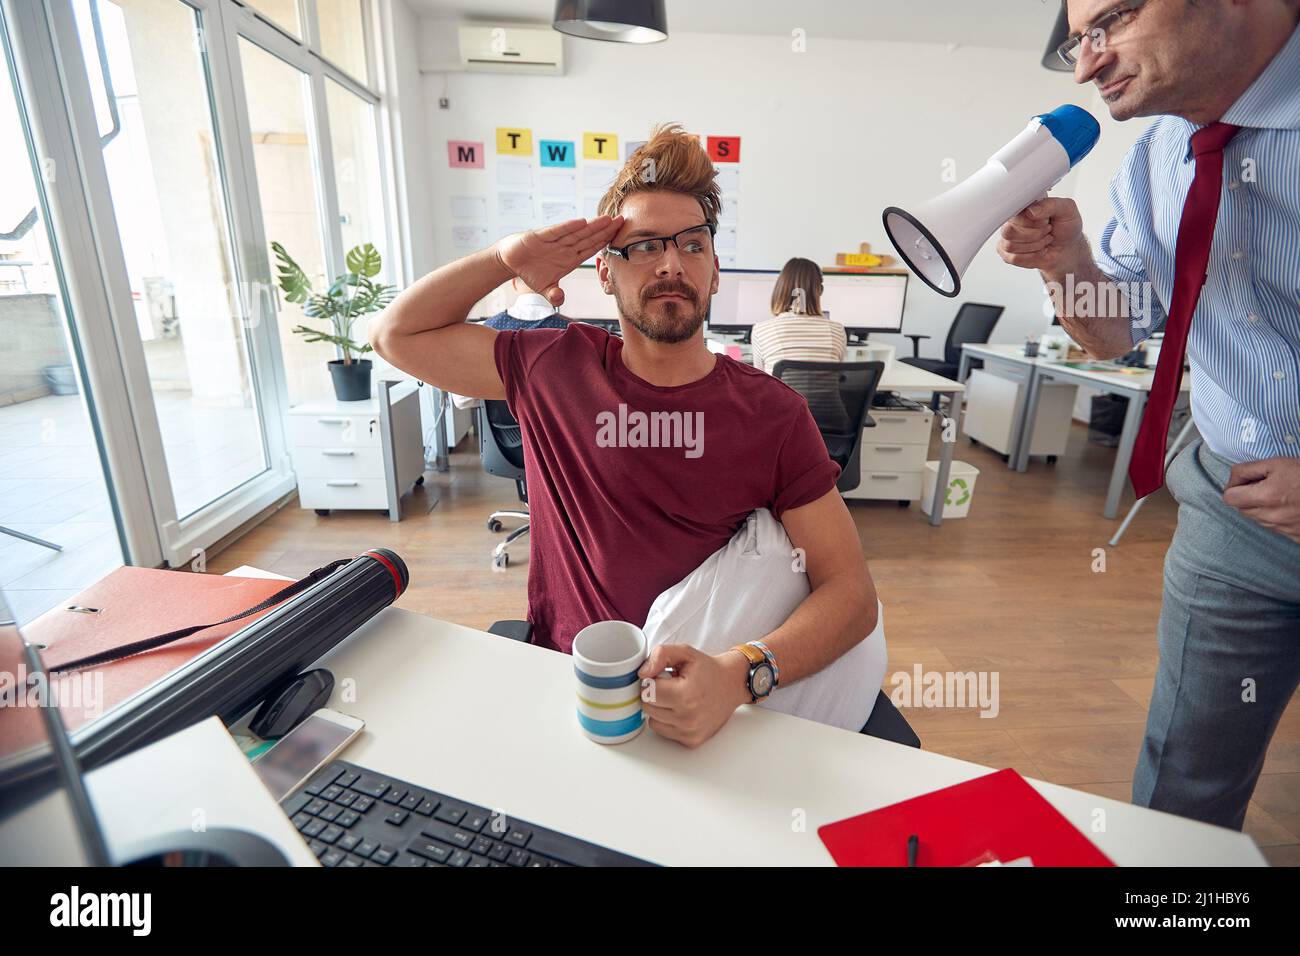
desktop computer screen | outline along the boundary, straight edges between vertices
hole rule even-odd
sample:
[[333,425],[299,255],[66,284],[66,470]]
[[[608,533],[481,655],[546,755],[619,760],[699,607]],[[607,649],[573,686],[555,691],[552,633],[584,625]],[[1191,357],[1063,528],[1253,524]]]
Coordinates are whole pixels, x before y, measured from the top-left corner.
[[836,321],[853,330],[868,332],[901,332],[908,276],[887,274],[825,274],[820,306]]
[[[595,321],[604,324],[617,322],[618,314],[614,296],[606,294],[600,286],[594,266],[581,266],[560,280],[560,287],[565,293],[565,302],[560,308],[560,313],[569,319]],[[482,320],[498,314],[508,308],[515,298],[509,284],[505,283],[475,304],[467,317],[471,320]]]
[[[821,303],[823,314],[856,333],[901,331],[908,278],[906,274],[857,273],[824,273]],[[756,323],[771,318],[771,297],[780,270],[724,270],[720,274],[719,291],[712,298],[708,322],[711,330],[746,332]],[[565,301],[559,311],[567,318],[609,325],[617,324],[618,312],[614,297],[605,293],[599,282],[595,266],[581,266],[560,280],[560,285],[565,293]],[[514,298],[504,285],[476,304],[469,315],[472,320],[483,319],[503,311]]]
[[582,266],[562,278],[559,284],[565,295],[565,301],[559,311],[567,318],[577,320],[597,320],[603,322],[617,321],[619,316],[614,296],[608,294],[601,288],[595,266]]
[[[908,278],[905,274],[858,273],[827,273],[823,275],[822,313],[855,333],[901,331]],[[709,320],[710,329],[717,331],[747,331],[757,323],[771,318],[771,296],[779,274],[779,270],[722,270],[718,292],[713,299]]]

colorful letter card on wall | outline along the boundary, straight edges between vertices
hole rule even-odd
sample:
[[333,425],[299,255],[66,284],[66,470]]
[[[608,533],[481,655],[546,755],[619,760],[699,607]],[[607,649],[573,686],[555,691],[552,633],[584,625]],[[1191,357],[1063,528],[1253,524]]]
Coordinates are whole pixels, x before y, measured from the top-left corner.
[[707,154],[714,163],[731,162],[740,162],[740,155],[741,139],[737,136],[708,136],[707,141]]
[[539,140],[540,162],[542,167],[576,167],[576,151],[574,141]]
[[618,135],[611,133],[583,132],[584,150],[584,160],[608,160],[615,161],[619,160]]
[[529,156],[533,153],[532,133],[530,129],[514,128],[496,128],[496,149],[498,154],[506,155]]
[[484,168],[484,144],[480,142],[448,140],[448,149],[449,165],[454,168]]

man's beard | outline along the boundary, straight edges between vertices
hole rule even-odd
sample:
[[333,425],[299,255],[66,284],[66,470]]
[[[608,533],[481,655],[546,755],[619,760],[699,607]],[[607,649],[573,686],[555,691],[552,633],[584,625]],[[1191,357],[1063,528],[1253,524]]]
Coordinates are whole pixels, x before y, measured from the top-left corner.
[[[682,281],[665,280],[646,287],[641,294],[640,301],[633,306],[627,302],[616,284],[615,297],[620,315],[649,340],[671,344],[688,340],[700,329],[707,315],[707,305],[699,300],[693,290]],[[667,300],[661,303],[662,314],[652,314],[648,307],[650,298],[666,293],[675,293],[685,296],[690,302]]]

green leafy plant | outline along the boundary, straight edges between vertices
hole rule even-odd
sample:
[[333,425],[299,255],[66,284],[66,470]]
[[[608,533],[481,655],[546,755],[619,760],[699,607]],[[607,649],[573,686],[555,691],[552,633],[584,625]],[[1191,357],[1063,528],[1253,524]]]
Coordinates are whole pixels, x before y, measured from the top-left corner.
[[306,274],[280,243],[272,241],[271,246],[278,260],[279,285],[288,301],[302,305],[305,317],[329,320],[332,331],[325,331],[300,324],[291,331],[305,337],[308,342],[329,342],[342,350],[344,364],[352,364],[354,354],[359,357],[374,350],[368,343],[360,343],[351,338],[354,322],[361,316],[379,311],[388,305],[396,295],[396,286],[373,282],[382,267],[381,255],[371,243],[354,247],[346,255],[345,264],[348,271],[337,277],[325,293],[315,293]]

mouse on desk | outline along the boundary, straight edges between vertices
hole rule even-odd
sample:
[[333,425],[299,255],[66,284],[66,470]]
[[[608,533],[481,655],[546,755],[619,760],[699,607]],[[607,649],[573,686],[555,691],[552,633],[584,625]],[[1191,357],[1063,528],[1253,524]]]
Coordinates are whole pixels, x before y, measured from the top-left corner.
[[282,737],[310,714],[325,706],[332,692],[334,681],[332,673],[323,667],[296,676],[272,690],[259,708],[249,727],[251,732],[264,739]]

